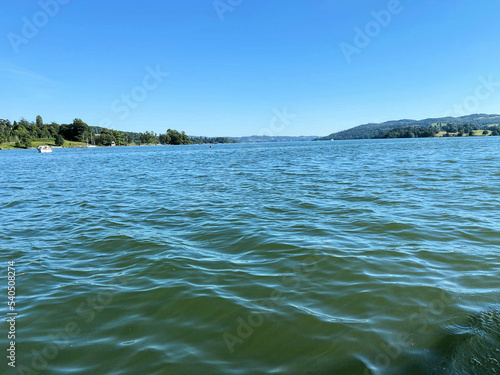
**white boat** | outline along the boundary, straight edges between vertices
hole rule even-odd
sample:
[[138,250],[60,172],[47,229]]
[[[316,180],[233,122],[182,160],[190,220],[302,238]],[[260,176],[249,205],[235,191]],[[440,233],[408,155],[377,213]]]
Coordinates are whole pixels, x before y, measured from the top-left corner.
[[50,146],[46,145],[41,145],[37,147],[38,152],[41,153],[50,153],[52,152],[52,148]]

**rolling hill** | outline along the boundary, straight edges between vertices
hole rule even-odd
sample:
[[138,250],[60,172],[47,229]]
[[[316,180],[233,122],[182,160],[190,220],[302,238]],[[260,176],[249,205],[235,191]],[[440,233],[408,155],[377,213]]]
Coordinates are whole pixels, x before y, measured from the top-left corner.
[[500,124],[500,115],[490,114],[474,114],[460,117],[453,117],[431,118],[420,120],[405,119],[380,123],[371,123],[357,126],[353,128],[331,134],[325,137],[318,138],[317,140],[328,140],[333,139],[337,140],[364,139],[376,138],[394,129],[413,126],[424,127],[449,124],[464,125],[468,124],[486,129],[491,126]]

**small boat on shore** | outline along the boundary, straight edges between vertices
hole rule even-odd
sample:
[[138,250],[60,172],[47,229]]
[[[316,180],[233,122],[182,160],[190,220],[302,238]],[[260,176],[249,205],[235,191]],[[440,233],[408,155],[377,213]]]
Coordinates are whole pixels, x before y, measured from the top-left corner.
[[46,145],[41,145],[37,147],[38,152],[41,153],[50,153],[52,152],[52,148],[50,146]]

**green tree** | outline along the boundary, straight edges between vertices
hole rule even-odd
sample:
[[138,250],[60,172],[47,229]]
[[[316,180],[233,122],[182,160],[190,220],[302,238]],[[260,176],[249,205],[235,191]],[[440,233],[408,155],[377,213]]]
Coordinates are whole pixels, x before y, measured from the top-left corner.
[[122,145],[126,145],[126,142],[124,133],[116,130],[111,130],[115,143],[115,144],[120,146]]
[[140,138],[139,140],[140,144],[146,145],[147,144],[154,145],[158,144],[159,140],[157,135],[153,132],[146,131],[145,133],[141,133]]
[[169,140],[168,144],[177,145],[182,145],[191,144],[191,139],[186,135],[184,131],[180,132],[176,130],[168,129],[165,138]]
[[66,139],[70,141],[82,142],[86,142],[87,139],[90,139],[90,135],[92,134],[92,128],[82,121],[81,119],[75,118],[72,124],[65,124],[61,125],[59,131],[62,136]]
[[43,126],[43,120],[41,116],[39,115],[37,115],[36,118],[36,126],[40,128],[44,127]]
[[59,135],[60,125],[54,122],[52,122],[49,126],[48,124],[48,129],[51,135],[51,137],[53,137],[55,138],[58,133]]
[[159,139],[160,144],[165,145],[167,145],[171,143],[171,140],[169,135],[167,134],[160,134]]
[[51,134],[49,130],[45,125],[41,130],[40,135],[39,139],[40,138],[52,138]]
[[487,130],[485,130],[481,133],[484,135],[488,135],[489,133],[489,131]]
[[15,144],[15,147],[28,149],[32,147],[32,141],[30,136],[28,132],[25,132],[20,135],[18,140]]
[[102,132],[98,138],[98,144],[101,145],[106,146],[110,146],[114,141],[114,139],[112,135],[106,132]]
[[55,138],[55,145],[58,146],[63,146],[64,142],[64,138],[59,134],[57,134]]

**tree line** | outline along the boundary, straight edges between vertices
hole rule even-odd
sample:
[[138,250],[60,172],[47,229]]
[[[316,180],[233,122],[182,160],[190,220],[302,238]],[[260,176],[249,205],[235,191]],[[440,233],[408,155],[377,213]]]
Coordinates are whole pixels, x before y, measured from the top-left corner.
[[432,126],[409,126],[396,128],[385,132],[381,132],[371,139],[402,138],[416,138],[435,137],[439,132],[444,132],[443,137],[460,136],[458,137],[467,136],[475,136],[477,130],[482,130],[481,135],[487,135],[496,136],[500,135],[500,126],[490,126],[487,130],[483,130],[481,126],[474,124],[467,124],[439,123]]
[[10,120],[0,119],[0,144],[5,143],[14,143],[15,147],[20,148],[31,148],[34,141],[44,141],[48,143],[52,143],[57,146],[63,146],[66,141],[71,142],[75,142],[92,143],[98,146],[108,146],[115,145],[120,146],[133,144],[146,145],[184,145],[196,143],[232,143],[236,141],[223,137],[210,138],[204,137],[189,137],[184,131],[180,132],[169,128],[166,133],[159,135],[153,132],[149,131],[142,133],[126,132],[100,127],[94,127],[90,126],[80,119],[76,117],[71,124],[59,124],[55,122],[51,122],[50,124],[44,123],[42,118],[39,114],[34,121],[29,121],[23,118],[18,121],[11,122]]

